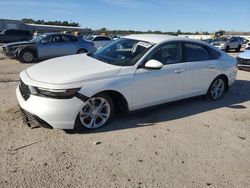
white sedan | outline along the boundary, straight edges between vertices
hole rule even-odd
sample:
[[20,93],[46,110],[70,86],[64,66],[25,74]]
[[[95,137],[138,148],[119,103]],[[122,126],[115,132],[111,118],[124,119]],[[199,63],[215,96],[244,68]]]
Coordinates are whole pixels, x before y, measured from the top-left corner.
[[44,127],[51,128],[72,129],[79,126],[91,129],[97,128],[109,123],[115,112],[123,111],[124,112],[132,111],[186,98],[202,95],[206,95],[211,100],[219,100],[223,95],[235,81],[237,72],[236,65],[236,60],[222,51],[204,42],[185,38],[164,35],[142,34],[140,35],[130,35],[116,40],[91,54],[82,54],[62,57],[48,60],[33,66],[20,73],[20,84],[16,90],[17,99],[28,125],[38,124]]
[[97,48],[97,49],[107,44],[113,40],[111,38],[107,36],[97,35],[92,35],[94,36],[89,36],[84,39],[87,41],[89,41],[94,43],[95,48]]

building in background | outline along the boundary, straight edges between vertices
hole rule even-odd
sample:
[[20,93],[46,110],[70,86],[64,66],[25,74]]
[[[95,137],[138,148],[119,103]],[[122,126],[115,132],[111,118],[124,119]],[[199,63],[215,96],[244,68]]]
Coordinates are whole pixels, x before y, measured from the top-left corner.
[[62,26],[52,25],[31,24],[27,24],[22,22],[23,21],[18,20],[4,19],[0,19],[0,31],[7,29],[17,29],[28,30],[32,32],[32,33],[36,33],[41,34],[39,33],[58,32],[66,32],[74,34],[84,35],[88,35],[93,33],[93,31],[91,29],[78,27]]

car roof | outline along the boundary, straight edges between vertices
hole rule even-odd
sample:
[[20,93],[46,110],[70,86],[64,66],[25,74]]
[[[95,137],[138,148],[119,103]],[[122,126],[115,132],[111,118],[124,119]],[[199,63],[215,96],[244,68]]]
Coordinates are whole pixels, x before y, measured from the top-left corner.
[[136,40],[146,41],[151,43],[155,43],[157,44],[169,41],[177,41],[175,40],[182,41],[186,41],[199,43],[208,45],[206,44],[208,43],[199,40],[191,39],[183,37],[169,35],[159,34],[131,34],[133,35],[128,35],[121,38],[135,39]]

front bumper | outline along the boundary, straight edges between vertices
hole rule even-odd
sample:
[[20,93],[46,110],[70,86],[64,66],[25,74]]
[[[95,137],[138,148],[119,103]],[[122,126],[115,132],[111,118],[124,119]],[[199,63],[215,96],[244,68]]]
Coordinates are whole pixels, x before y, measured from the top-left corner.
[[250,65],[242,64],[237,64],[237,68],[240,70],[241,70],[245,71],[250,72]]
[[8,49],[10,48],[2,47],[3,51],[3,53],[7,56],[11,58],[16,58],[17,54],[16,56],[17,52],[16,54],[16,49],[10,49],[12,50]]
[[76,97],[69,99],[56,99],[41,97],[33,95],[30,95],[28,99],[24,99],[20,91],[19,87],[17,87],[16,92],[17,99],[20,107],[25,116],[24,116],[28,124],[37,124],[40,126],[48,128],[70,129],[74,128],[76,118],[80,110],[85,104],[84,102]]
[[24,110],[20,107],[20,109],[22,117],[24,123],[28,125],[28,126],[32,128],[33,127],[42,127],[50,129],[52,129],[54,128],[50,125],[48,123],[37,116],[28,112]]

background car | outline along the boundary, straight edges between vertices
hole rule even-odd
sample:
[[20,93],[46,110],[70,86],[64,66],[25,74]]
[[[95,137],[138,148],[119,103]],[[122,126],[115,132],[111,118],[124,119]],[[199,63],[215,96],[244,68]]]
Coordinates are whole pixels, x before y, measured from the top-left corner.
[[94,36],[89,36],[85,38],[85,40],[90,41],[92,41],[97,49],[100,47],[101,47],[112,41],[113,40],[109,37],[100,35],[92,35]]
[[246,50],[250,50],[250,42],[247,42],[245,48]]
[[246,51],[240,54],[239,55],[237,58],[237,66],[239,70],[242,70],[250,72],[250,50],[246,50]]
[[227,52],[231,50],[234,50],[238,52],[240,51],[243,43],[241,39],[238,37],[232,37],[230,38],[224,37],[222,38],[217,39],[211,44],[214,46],[218,48]]
[[102,48],[91,54],[86,54],[56,58],[35,65],[27,69],[20,74],[20,84],[16,91],[18,101],[21,108],[27,118],[29,124],[35,120],[43,126],[52,128],[73,129],[75,126],[85,128],[94,129],[103,126],[111,120],[115,112],[123,112],[132,111],[186,98],[202,95],[206,95],[209,100],[219,100],[223,95],[235,81],[237,72],[235,59],[222,51],[215,48],[205,42],[178,37],[164,35],[160,35],[140,34],[142,35],[130,35],[116,40],[106,45]]
[[22,41],[27,41],[32,39],[33,37],[33,36],[30,31],[26,30],[9,29],[7,30],[3,30],[0,34],[0,42],[3,43],[11,42]]
[[203,39],[205,40],[201,40],[210,44],[215,40],[213,39]]
[[30,63],[37,59],[45,59],[62,56],[83,53],[94,52],[96,49],[93,43],[86,41],[81,38],[69,34],[51,33],[47,33],[49,34],[44,34],[37,37],[29,41],[23,42],[10,43],[3,45],[3,52],[8,56],[19,59],[22,62],[26,63]]

